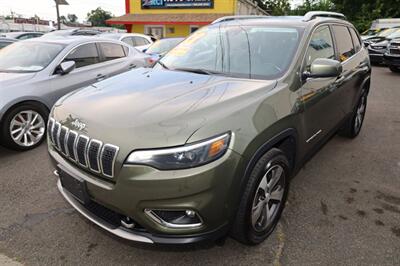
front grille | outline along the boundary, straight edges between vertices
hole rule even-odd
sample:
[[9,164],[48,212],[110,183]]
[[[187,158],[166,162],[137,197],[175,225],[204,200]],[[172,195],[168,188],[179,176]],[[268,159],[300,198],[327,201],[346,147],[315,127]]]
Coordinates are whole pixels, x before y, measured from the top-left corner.
[[79,135],[76,131],[71,130],[57,122],[52,118],[50,117],[48,131],[49,137],[52,143],[61,154],[83,167],[98,174],[101,174],[107,177],[113,178],[114,176],[115,161],[119,151],[119,147],[109,144],[103,144],[100,140],[92,139],[84,135]]
[[390,49],[390,53],[393,54],[398,54],[396,55],[400,54],[400,49]]

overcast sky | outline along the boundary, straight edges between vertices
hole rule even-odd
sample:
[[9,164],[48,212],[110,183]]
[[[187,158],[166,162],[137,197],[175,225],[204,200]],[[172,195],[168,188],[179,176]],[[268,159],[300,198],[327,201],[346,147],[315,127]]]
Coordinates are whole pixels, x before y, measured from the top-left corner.
[[[45,19],[56,20],[56,13],[54,0],[0,0],[0,15],[9,15],[11,10],[25,17],[33,17],[36,13],[40,18]],[[60,6],[60,15],[76,14],[80,21],[86,20],[86,16],[89,11],[99,7],[99,6],[117,16],[125,14],[125,0],[66,0],[71,5],[67,6]],[[300,4],[303,0],[292,0],[292,5]],[[214,0],[218,2],[223,0]]]

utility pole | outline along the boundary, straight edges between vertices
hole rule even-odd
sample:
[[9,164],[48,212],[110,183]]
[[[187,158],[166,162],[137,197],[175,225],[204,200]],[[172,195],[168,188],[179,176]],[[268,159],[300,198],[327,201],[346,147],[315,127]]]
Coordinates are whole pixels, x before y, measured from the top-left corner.
[[69,5],[67,1],[65,0],[55,0],[56,5],[57,17],[57,29],[60,30],[61,28],[60,18],[59,9],[59,5]]

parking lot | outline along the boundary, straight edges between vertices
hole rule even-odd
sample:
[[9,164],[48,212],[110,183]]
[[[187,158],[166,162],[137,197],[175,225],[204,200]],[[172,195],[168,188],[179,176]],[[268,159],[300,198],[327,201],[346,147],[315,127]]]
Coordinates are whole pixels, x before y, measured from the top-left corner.
[[396,75],[383,67],[373,67],[373,80],[364,127],[359,137],[353,141],[336,136],[308,162],[292,182],[288,203],[280,223],[270,238],[261,245],[253,247],[244,246],[229,238],[223,243],[216,244],[210,243],[187,246],[154,246],[132,243],[114,237],[84,219],[66,203],[56,188],[56,181],[49,162],[45,143],[37,149],[22,154],[0,148],[0,252],[6,261],[14,261],[29,265],[58,264],[95,264],[99,265],[120,264],[150,265],[154,264],[195,265],[213,264],[220,265],[319,265],[400,265],[400,133],[400,75]]

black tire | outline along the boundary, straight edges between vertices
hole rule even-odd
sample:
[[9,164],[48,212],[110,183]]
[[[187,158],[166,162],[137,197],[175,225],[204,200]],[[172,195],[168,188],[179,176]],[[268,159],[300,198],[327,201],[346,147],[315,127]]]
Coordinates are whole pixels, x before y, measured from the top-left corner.
[[[273,148],[260,158],[253,168],[244,191],[231,231],[231,236],[240,242],[247,245],[256,245],[264,241],[274,230],[279,220],[286,202],[289,186],[290,168],[288,160],[281,150]],[[252,223],[252,217],[255,199],[256,199],[256,195],[259,191],[259,185],[261,185],[261,180],[265,177],[263,176],[276,166],[278,166],[283,169],[282,177],[283,183],[278,184],[283,190],[283,196],[280,205],[275,208],[274,214],[270,222],[265,225],[267,227],[258,232]]]
[[389,68],[392,72],[396,73],[400,73],[400,68],[395,66],[389,66]]
[[[350,118],[346,121],[343,127],[339,130],[338,134],[341,136],[346,137],[351,139],[356,138],[359,134],[361,130],[365,117],[366,110],[367,106],[367,100],[368,94],[365,90],[361,95],[361,96],[354,111]],[[358,115],[359,109],[362,104],[364,104],[364,111],[361,119],[362,120],[357,122]]]
[[[33,149],[40,145],[46,137],[46,131],[47,123],[49,112],[46,107],[39,104],[33,103],[27,102],[29,103],[24,103],[14,107],[5,114],[1,123],[0,128],[0,136],[1,142],[0,140],[1,145],[7,148],[14,150],[21,151],[25,151]],[[39,114],[43,119],[45,124],[45,130],[43,135],[39,141],[33,145],[27,146],[22,146],[15,142],[12,137],[10,132],[10,128],[11,122],[16,115],[23,111],[33,111]]]

